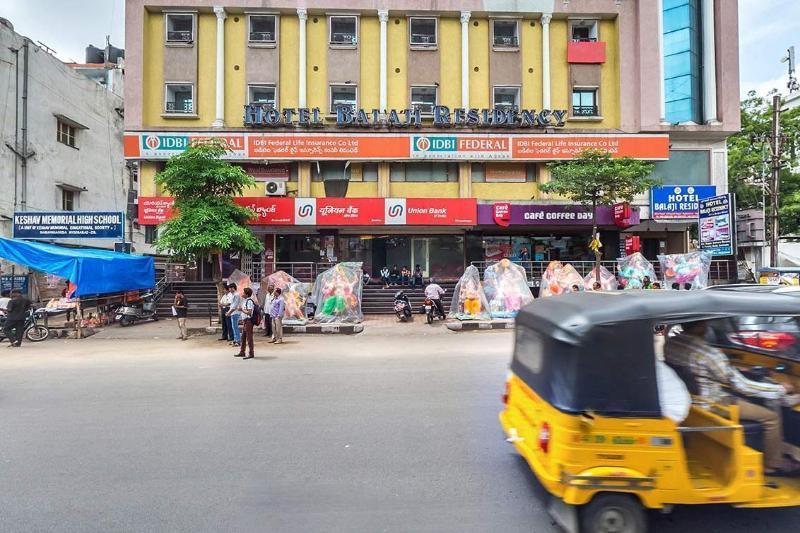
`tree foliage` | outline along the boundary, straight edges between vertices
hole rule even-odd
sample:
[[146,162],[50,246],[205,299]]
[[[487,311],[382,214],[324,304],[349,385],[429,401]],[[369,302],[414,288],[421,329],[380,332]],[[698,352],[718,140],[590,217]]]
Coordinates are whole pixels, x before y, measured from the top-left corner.
[[156,247],[159,251],[169,252],[178,257],[187,258],[232,251],[256,253],[262,250],[262,245],[247,228],[247,222],[256,215],[250,210],[235,203],[233,197],[242,195],[246,187],[253,185],[255,181],[239,167],[233,166],[222,158],[226,151],[225,145],[214,142],[203,142],[191,146],[183,153],[172,157],[155,179],[156,183],[175,199],[174,210],[175,216],[161,225]]
[[[728,138],[728,160],[729,190],[736,194],[737,209],[760,208],[763,201],[764,184],[769,184],[770,176],[770,151],[767,139],[771,133],[772,121],[772,93],[762,97],[751,91],[741,105],[742,131]],[[782,163],[783,167],[780,177],[780,225],[782,234],[796,233],[800,232],[800,146],[800,107],[784,111],[781,115],[782,134],[788,138],[784,144]],[[767,191],[767,216],[771,213]]]
[[552,178],[550,182],[543,184],[540,188],[543,192],[556,194],[586,206],[610,205],[620,201],[632,201],[634,197],[647,191],[651,187],[658,184],[658,180],[650,177],[654,168],[654,164],[629,158],[612,158],[610,152],[599,150],[586,150],[573,160],[549,164]]

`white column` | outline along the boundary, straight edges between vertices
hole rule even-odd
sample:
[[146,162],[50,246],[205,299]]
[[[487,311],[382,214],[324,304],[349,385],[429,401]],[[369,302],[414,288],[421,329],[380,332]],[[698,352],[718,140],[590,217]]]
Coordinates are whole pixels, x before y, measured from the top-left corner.
[[215,128],[220,128],[224,127],[224,113],[225,97],[224,93],[225,75],[225,69],[224,58],[225,54],[224,29],[226,14],[223,7],[215,6],[213,10],[217,18],[216,33],[216,84],[215,119],[211,126]]
[[552,14],[543,14],[541,18],[542,32],[542,93],[543,109],[551,109],[551,88],[550,65],[550,32],[549,28],[552,17]]
[[389,15],[387,10],[378,10],[378,16],[380,24],[380,61],[379,84],[379,108],[382,114],[387,108],[387,71],[388,67],[387,54],[387,24]]
[[306,32],[307,10],[304,8],[298,8],[297,13],[299,21],[299,35],[298,52],[299,56],[298,65],[299,72],[298,81],[298,108],[306,108],[306,81],[307,75],[306,63],[307,59],[306,54]]
[[660,95],[659,99],[660,113],[660,121],[662,124],[666,124],[666,98],[664,60],[664,36],[663,13],[663,0],[657,0],[658,18],[658,33],[657,37],[658,47],[659,79]]
[[461,104],[464,109],[469,109],[469,75],[470,71],[469,64],[469,21],[472,14],[468,11],[462,11],[460,16],[461,28]]
[[703,70],[704,104],[704,119],[707,124],[719,124],[717,113],[717,90],[716,67],[714,0],[702,0],[702,15],[701,13],[703,38],[702,42],[703,50]]

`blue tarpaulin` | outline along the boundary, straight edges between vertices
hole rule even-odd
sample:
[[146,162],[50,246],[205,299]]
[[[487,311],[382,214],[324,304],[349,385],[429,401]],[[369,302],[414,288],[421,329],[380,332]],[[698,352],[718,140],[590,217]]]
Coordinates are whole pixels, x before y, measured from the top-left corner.
[[12,262],[40,271],[67,279],[77,287],[74,296],[115,293],[131,290],[154,288],[155,283],[155,274],[154,261],[152,257],[137,256],[104,250],[77,248],[70,248],[44,243],[8,239],[0,237],[0,257]]

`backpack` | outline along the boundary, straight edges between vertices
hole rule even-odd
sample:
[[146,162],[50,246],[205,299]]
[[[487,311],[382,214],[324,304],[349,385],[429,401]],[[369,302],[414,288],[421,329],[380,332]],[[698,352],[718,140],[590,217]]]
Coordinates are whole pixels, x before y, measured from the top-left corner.
[[261,324],[262,316],[261,307],[253,300],[253,308],[251,318],[252,322],[254,326],[258,326]]

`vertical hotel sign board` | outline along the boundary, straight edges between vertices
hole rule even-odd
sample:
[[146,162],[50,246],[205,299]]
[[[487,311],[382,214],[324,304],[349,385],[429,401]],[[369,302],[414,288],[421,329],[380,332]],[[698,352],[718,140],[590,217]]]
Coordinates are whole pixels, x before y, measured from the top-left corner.
[[700,200],[699,205],[698,231],[699,235],[699,246],[701,250],[708,252],[714,256],[727,256],[734,255],[736,251],[734,199],[732,194],[725,194]]

